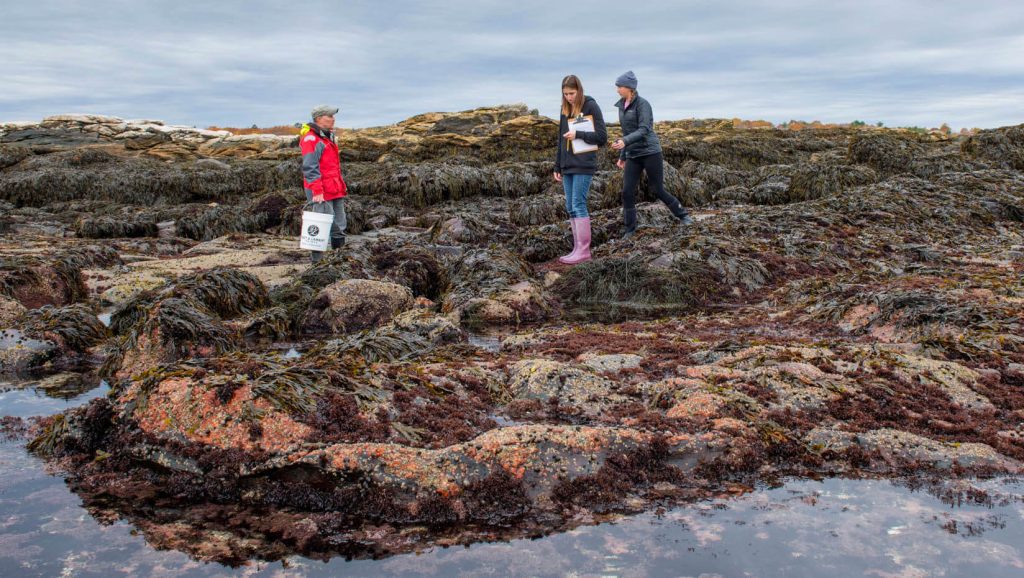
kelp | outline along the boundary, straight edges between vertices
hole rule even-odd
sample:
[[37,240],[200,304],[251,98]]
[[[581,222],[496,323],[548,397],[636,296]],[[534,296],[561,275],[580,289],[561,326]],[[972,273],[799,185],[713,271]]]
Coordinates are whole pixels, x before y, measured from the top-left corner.
[[184,276],[160,288],[141,292],[120,304],[111,314],[110,327],[114,334],[124,335],[144,320],[158,303],[169,298],[177,298],[194,303],[225,319],[229,319],[268,307],[272,301],[264,284],[252,274],[234,268],[220,267]]
[[508,212],[511,223],[519,227],[544,225],[567,220],[568,215],[565,209],[565,195],[542,195],[519,200],[515,200],[510,203]]
[[901,133],[886,131],[857,133],[850,140],[848,147],[848,158],[854,163],[867,165],[883,174],[891,174],[909,171],[914,158],[923,155],[924,149],[919,138],[911,133]]
[[299,283],[314,290],[318,290],[343,279],[362,278],[368,278],[362,263],[354,257],[349,250],[343,251],[333,251],[325,252],[323,256],[318,262],[313,264],[302,272],[299,277]]
[[450,290],[444,295],[444,311],[450,311],[476,297],[488,297],[508,288],[518,282],[532,277],[532,271],[527,263],[510,251],[494,247],[469,250],[454,266],[450,272]]
[[152,357],[155,362],[168,363],[202,354],[219,354],[236,349],[238,345],[236,333],[223,324],[216,314],[194,299],[178,297],[163,297],[155,300],[141,299],[113,315],[111,326],[117,336],[100,371],[103,377],[113,377],[121,368],[126,358],[133,356]]
[[820,198],[829,195],[837,194],[854,187],[871,183],[877,181],[877,175],[874,170],[861,166],[838,165],[829,163],[800,165],[792,172],[788,194],[773,204],[798,202]]
[[382,243],[371,248],[370,262],[384,279],[410,288],[415,296],[422,296],[435,300],[447,289],[448,283],[447,270],[431,250],[411,244],[399,247],[391,247]]
[[46,255],[18,255],[0,256],[0,294],[19,300],[27,307],[32,308],[47,304],[54,305],[65,305],[84,300],[88,294],[82,270],[91,267],[108,267],[121,263],[117,250],[109,246],[79,246],[65,249],[57,249]]
[[705,263],[685,257],[675,259],[668,268],[653,267],[635,259],[604,259],[583,264],[575,267],[564,275],[555,286],[555,290],[571,303],[588,306],[603,305],[670,306],[681,308],[693,307],[703,303],[720,289],[715,280],[715,274]]
[[1013,126],[979,131],[961,142],[961,152],[967,156],[988,161],[998,168],[1010,169],[1024,171],[1024,124]]
[[167,294],[192,298],[201,303],[224,319],[229,319],[267,307],[270,302],[269,294],[264,284],[252,274],[234,268],[220,267],[181,277],[173,282]]
[[64,414],[58,414],[51,417],[38,435],[27,444],[27,449],[34,454],[43,457],[53,456],[68,434],[68,424]]
[[75,230],[79,237],[99,239],[153,237],[158,235],[159,230],[156,222],[150,218],[143,217],[134,219],[121,217],[100,217],[96,218],[82,218],[76,224]]
[[87,306],[80,304],[61,307],[46,306],[26,312],[22,326],[26,335],[35,338],[57,340],[66,347],[72,350],[81,352],[103,341],[108,335],[108,330]]
[[92,199],[142,206],[196,202],[226,202],[246,197],[258,192],[301,186],[300,173],[297,163],[274,161],[234,161],[225,168],[205,165],[201,161],[169,163],[137,157],[121,157],[99,149],[85,148],[30,157],[0,173],[0,198],[19,206],[40,206],[47,203],[80,199]]
[[167,298],[157,303],[146,320],[135,330],[135,335],[149,334],[158,329],[163,344],[181,356],[189,355],[197,345],[211,346],[218,353],[233,349],[235,345],[231,332],[219,322],[213,314],[194,302],[179,298]]
[[322,370],[305,367],[278,367],[266,370],[254,380],[252,386],[253,396],[266,400],[278,410],[294,415],[309,414],[317,409],[317,398],[325,392],[330,381]]
[[414,356],[427,353],[431,347],[431,343],[416,333],[400,330],[389,326],[385,326],[341,339],[330,340],[315,352],[320,354],[338,357],[352,354],[362,357],[367,363],[390,362],[408,359]]
[[268,225],[268,219],[266,213],[253,213],[249,207],[226,206],[216,206],[196,213],[184,216],[175,222],[177,234],[182,237],[202,241],[208,241],[232,233],[254,233],[263,231]]
[[263,310],[246,319],[242,331],[246,339],[256,340],[275,341],[286,339],[293,334],[293,322],[286,307],[282,306],[274,306]]
[[376,197],[385,202],[402,202],[418,208],[432,206],[449,201],[456,201],[476,196],[520,197],[539,193],[542,185],[532,170],[486,167],[476,167],[453,163],[420,163],[416,164],[395,164],[358,186],[357,194]]

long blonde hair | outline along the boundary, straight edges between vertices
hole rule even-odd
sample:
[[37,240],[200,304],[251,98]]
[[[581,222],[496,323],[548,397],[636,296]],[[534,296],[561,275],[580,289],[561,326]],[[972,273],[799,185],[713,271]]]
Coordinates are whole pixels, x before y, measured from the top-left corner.
[[568,75],[563,80],[561,86],[562,91],[567,88],[574,89],[577,91],[576,97],[570,108],[570,103],[566,101],[563,91],[561,99],[561,114],[569,118],[574,118],[582,114],[582,110],[585,103],[585,98],[582,83],[578,77],[574,75]]

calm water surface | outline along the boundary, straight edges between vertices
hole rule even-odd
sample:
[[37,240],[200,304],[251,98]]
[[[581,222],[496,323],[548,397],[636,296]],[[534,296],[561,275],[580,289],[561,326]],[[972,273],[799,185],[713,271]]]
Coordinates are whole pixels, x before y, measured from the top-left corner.
[[[798,480],[735,498],[681,507],[659,515],[650,513],[543,538],[426,551],[379,560],[318,562],[298,557],[271,563],[254,561],[242,569],[195,561],[182,552],[155,550],[128,522],[98,523],[58,476],[48,475],[42,462],[25,451],[23,441],[0,441],[0,576],[273,576],[572,576],[576,577],[735,576],[922,577],[927,576],[1024,577],[1024,483],[1013,480],[974,481],[973,486],[985,490],[991,500],[960,502],[886,481],[829,479],[822,482]],[[52,397],[33,384],[0,383],[0,414],[24,417],[53,414],[107,393],[106,384],[68,399]]]

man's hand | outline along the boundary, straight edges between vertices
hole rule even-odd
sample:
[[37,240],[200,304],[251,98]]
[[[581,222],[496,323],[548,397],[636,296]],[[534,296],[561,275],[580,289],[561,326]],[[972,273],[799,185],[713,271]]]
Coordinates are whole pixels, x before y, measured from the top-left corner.
[[616,150],[620,150],[624,149],[626,145],[625,144],[622,138],[618,139],[612,143],[611,147]]
[[314,194],[312,197],[312,201],[316,203],[320,203],[324,202],[325,199],[323,194]]
[[558,172],[554,172],[553,175],[555,181],[558,182],[562,182],[562,174]]
[[625,165],[625,161],[621,159],[617,160],[616,164],[619,169],[624,169]]

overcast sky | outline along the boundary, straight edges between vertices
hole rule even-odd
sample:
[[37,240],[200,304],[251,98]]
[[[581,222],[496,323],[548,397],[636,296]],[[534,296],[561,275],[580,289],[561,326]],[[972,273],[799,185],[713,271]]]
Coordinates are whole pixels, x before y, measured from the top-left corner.
[[559,2],[526,0],[363,1],[193,0],[3,0],[0,22],[0,121],[33,120],[63,112],[89,112],[191,125],[268,126],[305,120],[312,105],[329,102],[341,108],[338,124],[349,128],[389,124],[423,112],[460,110],[496,104],[523,102],[549,116],[557,115],[560,79],[570,72],[580,76],[586,89],[612,117],[615,77],[630,68],[639,76],[641,93],[652,102],[656,119],[719,117],[771,120],[882,121],[888,126],[992,127],[1024,123],[1024,4],[1019,0],[994,1],[896,0],[795,0],[755,1],[633,0]]

